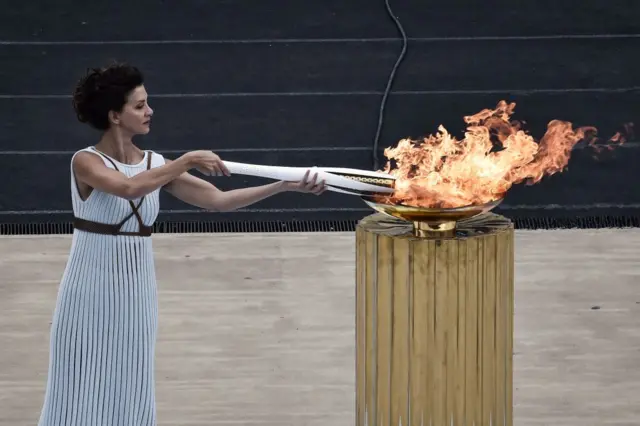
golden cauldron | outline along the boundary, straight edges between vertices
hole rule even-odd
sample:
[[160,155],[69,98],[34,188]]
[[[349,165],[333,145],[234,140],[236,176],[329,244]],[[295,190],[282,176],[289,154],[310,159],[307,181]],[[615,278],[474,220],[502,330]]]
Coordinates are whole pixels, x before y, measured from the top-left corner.
[[414,235],[424,237],[437,233],[441,236],[448,234],[452,235],[455,231],[456,225],[459,221],[470,219],[482,214],[489,212],[502,202],[502,198],[480,205],[473,205],[454,208],[429,208],[409,206],[400,204],[393,204],[380,202],[372,197],[361,197],[364,202],[376,211],[395,218],[404,220],[413,223]]

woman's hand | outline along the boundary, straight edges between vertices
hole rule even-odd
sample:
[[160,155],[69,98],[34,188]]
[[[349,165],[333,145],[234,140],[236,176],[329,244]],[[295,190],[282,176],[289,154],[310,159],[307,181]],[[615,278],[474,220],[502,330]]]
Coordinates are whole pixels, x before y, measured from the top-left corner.
[[305,193],[311,193],[316,195],[320,195],[326,190],[326,186],[324,181],[317,182],[317,172],[310,178],[310,172],[308,169],[303,178],[298,182],[284,182],[285,188],[287,191],[291,191]]
[[218,155],[210,151],[204,150],[197,151],[193,151],[183,154],[190,167],[195,168],[201,173],[208,176],[230,176],[230,172]]

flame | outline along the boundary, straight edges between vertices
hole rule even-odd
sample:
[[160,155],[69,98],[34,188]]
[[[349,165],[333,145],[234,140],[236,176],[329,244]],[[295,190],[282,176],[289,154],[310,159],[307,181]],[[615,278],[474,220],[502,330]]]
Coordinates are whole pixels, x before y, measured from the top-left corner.
[[[595,144],[597,130],[593,127],[582,127],[574,129],[569,121],[554,120],[548,123],[547,130],[538,143],[521,128],[520,123],[509,121],[516,104],[500,101],[495,109],[485,109],[474,115],[464,117],[467,127],[463,140],[457,140],[442,126],[438,126],[438,134],[425,137],[422,141],[403,139],[396,146],[385,149],[384,154],[388,161],[383,171],[396,177],[394,193],[388,196],[383,196],[381,202],[428,208],[451,208],[482,204],[503,198],[512,185],[525,181],[529,184],[537,183],[544,177],[563,171],[568,163],[573,147],[583,139],[590,145]],[[618,133],[609,141],[621,144],[626,139]]]

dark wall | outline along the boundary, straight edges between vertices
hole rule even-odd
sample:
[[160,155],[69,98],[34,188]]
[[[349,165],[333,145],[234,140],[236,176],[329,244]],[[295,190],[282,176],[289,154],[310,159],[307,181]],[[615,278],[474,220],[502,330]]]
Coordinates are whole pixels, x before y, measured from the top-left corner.
[[[382,0],[323,0],[166,1],[156,0],[81,2],[42,0],[35,2],[14,2],[0,15],[0,178],[4,184],[0,196],[0,222],[68,220],[70,207],[69,160],[74,151],[96,142],[99,135],[75,120],[70,101],[71,88],[87,67],[100,65],[114,58],[131,62],[145,70],[155,117],[152,133],[138,142],[173,159],[188,150],[210,148],[229,160],[264,164],[372,168],[372,151],[382,93],[403,44]],[[516,118],[524,119],[532,133],[541,135],[548,121],[556,118],[598,127],[603,136],[611,135],[626,121],[638,122],[640,107],[640,3],[634,0],[610,2],[604,0],[515,2],[393,0],[389,1],[409,37],[408,52],[398,72],[386,109],[380,148],[395,144],[400,138],[435,132],[441,123],[458,136],[463,129],[463,116],[497,104],[501,99],[517,102]],[[517,186],[510,192],[500,211],[511,216],[640,214],[640,192],[638,188],[640,144],[633,142],[594,161],[591,150],[575,149],[568,170],[535,186]],[[322,197],[285,193],[233,214],[207,214],[164,196],[162,220],[336,219],[361,217],[369,212],[356,197],[330,193]],[[263,180],[238,176],[213,180],[224,189],[267,183]]]

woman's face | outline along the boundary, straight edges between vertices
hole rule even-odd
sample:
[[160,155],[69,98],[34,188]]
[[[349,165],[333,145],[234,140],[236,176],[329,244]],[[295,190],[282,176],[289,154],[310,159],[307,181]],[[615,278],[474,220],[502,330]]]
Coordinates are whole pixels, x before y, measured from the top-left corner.
[[148,103],[148,96],[143,84],[132,91],[128,98],[127,102],[120,113],[115,114],[116,123],[121,129],[133,135],[138,134],[147,134],[150,130],[150,123],[153,112]]

